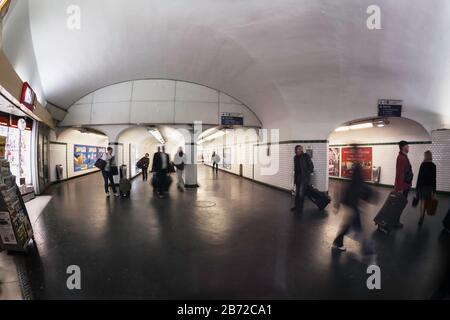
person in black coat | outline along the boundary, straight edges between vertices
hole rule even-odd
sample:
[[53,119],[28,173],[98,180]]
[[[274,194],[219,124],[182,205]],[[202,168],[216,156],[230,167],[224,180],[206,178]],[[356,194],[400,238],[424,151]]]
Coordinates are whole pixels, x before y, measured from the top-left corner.
[[310,179],[311,175],[314,170],[314,165],[309,154],[305,153],[301,145],[297,145],[295,148],[294,165],[294,176],[295,194],[296,192],[295,201],[295,206],[291,210],[291,211],[303,212],[304,201],[306,190],[310,183]]
[[163,145],[160,149],[158,146],[158,152],[155,153],[153,157],[152,168],[152,172],[155,173],[155,178],[156,180],[154,184],[155,192],[160,196],[158,197],[163,197],[165,190],[168,170],[170,165],[170,160],[169,155],[165,152],[165,148]]
[[426,151],[424,154],[424,160],[420,167],[416,188],[417,192],[417,197],[420,201],[420,212],[421,216],[418,224],[420,227],[423,223],[425,215],[426,207],[425,203],[433,198],[436,192],[436,165],[432,161],[432,155],[431,151]]

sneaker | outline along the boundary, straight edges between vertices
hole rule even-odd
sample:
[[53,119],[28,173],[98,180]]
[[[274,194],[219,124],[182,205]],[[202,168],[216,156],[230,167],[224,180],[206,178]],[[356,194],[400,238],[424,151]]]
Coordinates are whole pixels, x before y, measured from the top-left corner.
[[116,197],[119,197],[120,196],[119,193],[115,192],[117,193],[114,193],[115,198]]
[[347,251],[346,250],[345,246],[341,245],[343,246],[339,246],[335,244],[333,244],[332,247],[332,249],[337,250],[343,252]]
[[110,193],[108,193],[110,192],[106,193],[106,197],[109,198],[110,197]]

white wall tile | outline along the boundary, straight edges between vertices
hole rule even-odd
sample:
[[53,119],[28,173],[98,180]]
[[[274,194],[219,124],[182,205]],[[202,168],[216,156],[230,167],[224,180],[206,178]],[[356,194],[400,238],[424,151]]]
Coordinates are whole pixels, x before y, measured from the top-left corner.
[[130,121],[133,123],[173,123],[174,117],[174,101],[148,101],[146,102],[132,102],[131,107],[131,114]]
[[77,125],[90,124],[91,108],[91,104],[77,104],[79,105],[74,105],[61,123],[60,125],[64,126]]
[[188,101],[211,102],[215,102],[217,105],[218,103],[219,96],[218,91],[204,86],[200,86],[196,84],[178,81],[176,83],[176,101]]
[[107,102],[118,102],[129,101],[131,100],[132,82],[125,82],[105,87],[98,90],[94,93],[94,97],[93,101],[94,103]]
[[183,102],[175,101],[175,123],[193,123],[194,121],[201,120],[206,124],[218,124],[218,119],[217,115],[218,105],[217,103],[199,102]]
[[174,101],[175,97],[175,81],[171,80],[141,80],[137,81],[134,81],[132,99],[134,101]]
[[129,116],[130,107],[129,109],[130,102],[116,102],[112,103],[94,103],[92,106],[92,113],[91,124],[106,124],[125,123],[129,123]]

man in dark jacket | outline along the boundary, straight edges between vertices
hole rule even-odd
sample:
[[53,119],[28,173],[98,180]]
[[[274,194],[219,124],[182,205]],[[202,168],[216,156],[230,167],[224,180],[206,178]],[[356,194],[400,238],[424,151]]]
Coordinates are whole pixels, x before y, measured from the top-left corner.
[[294,165],[294,183],[296,191],[295,202],[295,206],[290,211],[296,211],[303,212],[304,201],[306,190],[310,183],[310,176],[314,170],[314,166],[310,157],[309,154],[305,153],[301,145],[297,145],[295,148]]
[[154,154],[152,166],[152,172],[156,174],[156,186],[155,190],[161,198],[165,191],[167,175],[170,162],[169,155],[165,151],[164,145],[162,148],[158,148],[158,152]]
[[141,169],[142,170],[143,180],[143,181],[147,181],[148,179],[148,169],[150,162],[148,153],[146,153],[145,156],[140,159],[137,163],[137,167]]

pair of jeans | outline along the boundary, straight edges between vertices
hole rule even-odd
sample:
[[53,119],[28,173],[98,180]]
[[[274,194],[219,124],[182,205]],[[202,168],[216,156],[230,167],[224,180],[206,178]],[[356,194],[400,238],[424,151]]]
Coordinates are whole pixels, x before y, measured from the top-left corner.
[[303,183],[296,183],[296,190],[295,203],[295,207],[297,211],[303,211],[306,188],[308,186]]
[[109,171],[107,171],[103,170],[102,173],[104,181],[104,185],[105,193],[108,193],[109,191],[109,184],[111,184],[112,189],[114,193],[116,193],[116,189],[112,173]]
[[216,172],[218,172],[218,163],[214,162],[213,163],[213,173],[215,169]]
[[149,180],[148,179],[148,170],[147,168],[143,168],[142,171],[143,181]]

